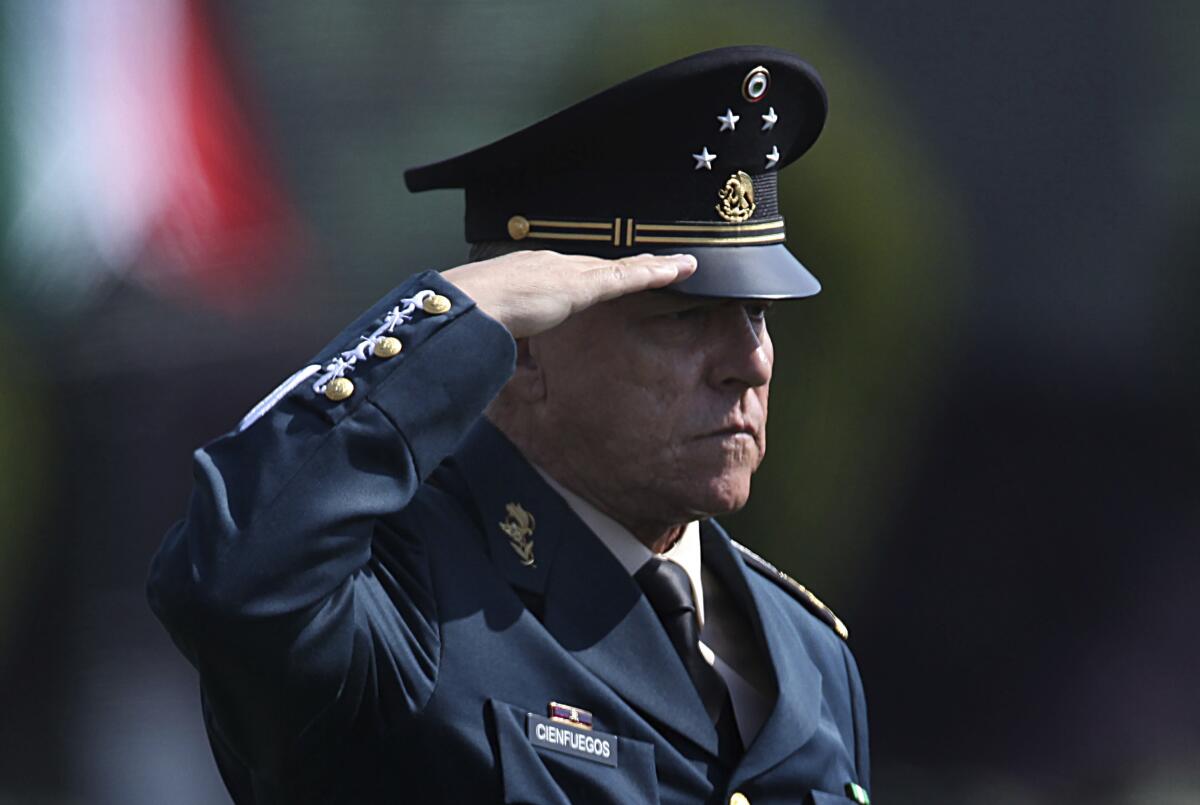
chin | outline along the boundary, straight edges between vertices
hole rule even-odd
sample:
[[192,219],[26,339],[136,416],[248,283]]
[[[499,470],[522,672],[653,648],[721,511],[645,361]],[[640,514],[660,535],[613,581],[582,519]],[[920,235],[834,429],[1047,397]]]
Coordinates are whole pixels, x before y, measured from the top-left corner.
[[697,496],[695,511],[705,516],[721,516],[731,514],[743,508],[748,501],[750,493],[750,479],[748,472],[714,477],[706,485],[703,493]]

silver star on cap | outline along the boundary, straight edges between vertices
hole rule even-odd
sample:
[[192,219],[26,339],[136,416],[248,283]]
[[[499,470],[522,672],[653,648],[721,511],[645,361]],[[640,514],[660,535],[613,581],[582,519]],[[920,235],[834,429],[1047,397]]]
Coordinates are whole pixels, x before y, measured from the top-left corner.
[[727,108],[726,113],[716,118],[721,122],[721,127],[719,131],[731,130],[735,130],[736,124],[740,119],[740,116],[733,114],[731,109]]
[[769,169],[775,167],[780,158],[780,154],[778,150],[777,146],[773,146],[772,151],[766,155],[766,168]]
[[708,152],[705,146],[700,154],[691,154],[696,161],[694,169],[698,170],[702,168],[707,170],[711,170],[711,164],[717,155]]
[[772,107],[770,107],[768,113],[760,116],[764,122],[761,128],[764,131],[773,129],[773,127],[779,118]]

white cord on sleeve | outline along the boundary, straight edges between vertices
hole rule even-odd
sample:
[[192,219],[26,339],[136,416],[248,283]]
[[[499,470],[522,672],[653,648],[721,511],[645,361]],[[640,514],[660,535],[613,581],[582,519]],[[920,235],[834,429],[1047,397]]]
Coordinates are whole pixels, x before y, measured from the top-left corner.
[[386,313],[382,324],[369,335],[360,336],[360,343],[352,349],[342,352],[323,367],[324,371],[318,378],[312,388],[315,394],[323,394],[331,381],[355,370],[355,365],[360,361],[364,361],[373,354],[376,345],[385,335],[394,331],[396,327],[411,321],[413,313],[423,304],[426,299],[435,295],[433,290],[425,289],[408,298],[402,299],[399,304]]

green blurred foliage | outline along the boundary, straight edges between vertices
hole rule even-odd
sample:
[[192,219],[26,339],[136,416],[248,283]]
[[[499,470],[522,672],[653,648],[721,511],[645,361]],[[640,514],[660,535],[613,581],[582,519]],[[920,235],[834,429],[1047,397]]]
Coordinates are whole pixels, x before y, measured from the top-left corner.
[[[47,466],[52,454],[44,425],[43,388],[37,374],[10,334],[0,327],[0,353],[6,356],[9,381],[0,387],[0,662],[4,656],[8,632],[20,611],[20,604],[31,585],[31,571],[36,558],[36,535],[32,526],[40,517]],[[69,502],[69,484],[60,489]]]
[[[1152,116],[1144,125],[1144,135],[1137,141],[1137,171],[1159,199],[1153,211],[1166,227],[1164,251],[1150,255],[1157,270],[1148,274],[1130,267],[1137,280],[1154,282],[1156,343],[1160,344],[1156,380],[1172,397],[1200,403],[1200,360],[1196,360],[1200,337],[1200,319],[1194,313],[1195,300],[1200,296],[1200,276],[1195,269],[1200,259],[1200,123],[1200,51],[1196,46],[1196,32],[1200,30],[1200,4],[1155,3],[1143,46],[1160,55],[1164,71],[1159,81],[1147,88]],[[1179,434],[1200,445],[1200,417],[1192,417],[1189,432]]]
[[[8,270],[0,270],[0,355],[4,356],[7,382],[0,384],[0,663],[4,660],[8,634],[22,614],[22,599],[32,586],[32,571],[37,561],[35,523],[47,521],[42,510],[48,468],[55,455],[45,421],[49,407],[43,374],[36,360],[41,354],[25,335],[26,317],[13,298]],[[0,79],[0,269],[5,269],[5,236],[13,217],[14,147],[9,119],[12,112],[6,93],[8,84]],[[0,13],[0,53],[4,53],[10,36],[6,16]],[[69,488],[64,486],[63,492],[69,502]]]

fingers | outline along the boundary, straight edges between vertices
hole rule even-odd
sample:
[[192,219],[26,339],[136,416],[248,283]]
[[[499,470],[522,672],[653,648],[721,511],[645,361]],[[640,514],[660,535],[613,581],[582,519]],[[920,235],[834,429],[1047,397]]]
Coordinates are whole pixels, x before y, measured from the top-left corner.
[[444,271],[443,275],[473,299],[481,310],[506,326],[515,337],[535,335],[598,303],[640,291],[666,286],[690,276],[696,269],[696,258],[683,254],[660,256],[646,254],[611,260],[584,255],[565,255],[545,250],[512,253],[478,263],[469,263]]
[[605,301],[639,291],[666,286],[690,276],[696,269],[696,259],[690,255],[680,254],[664,256],[644,254],[612,261],[601,261],[601,265],[586,271],[585,278],[592,286],[595,302]]

